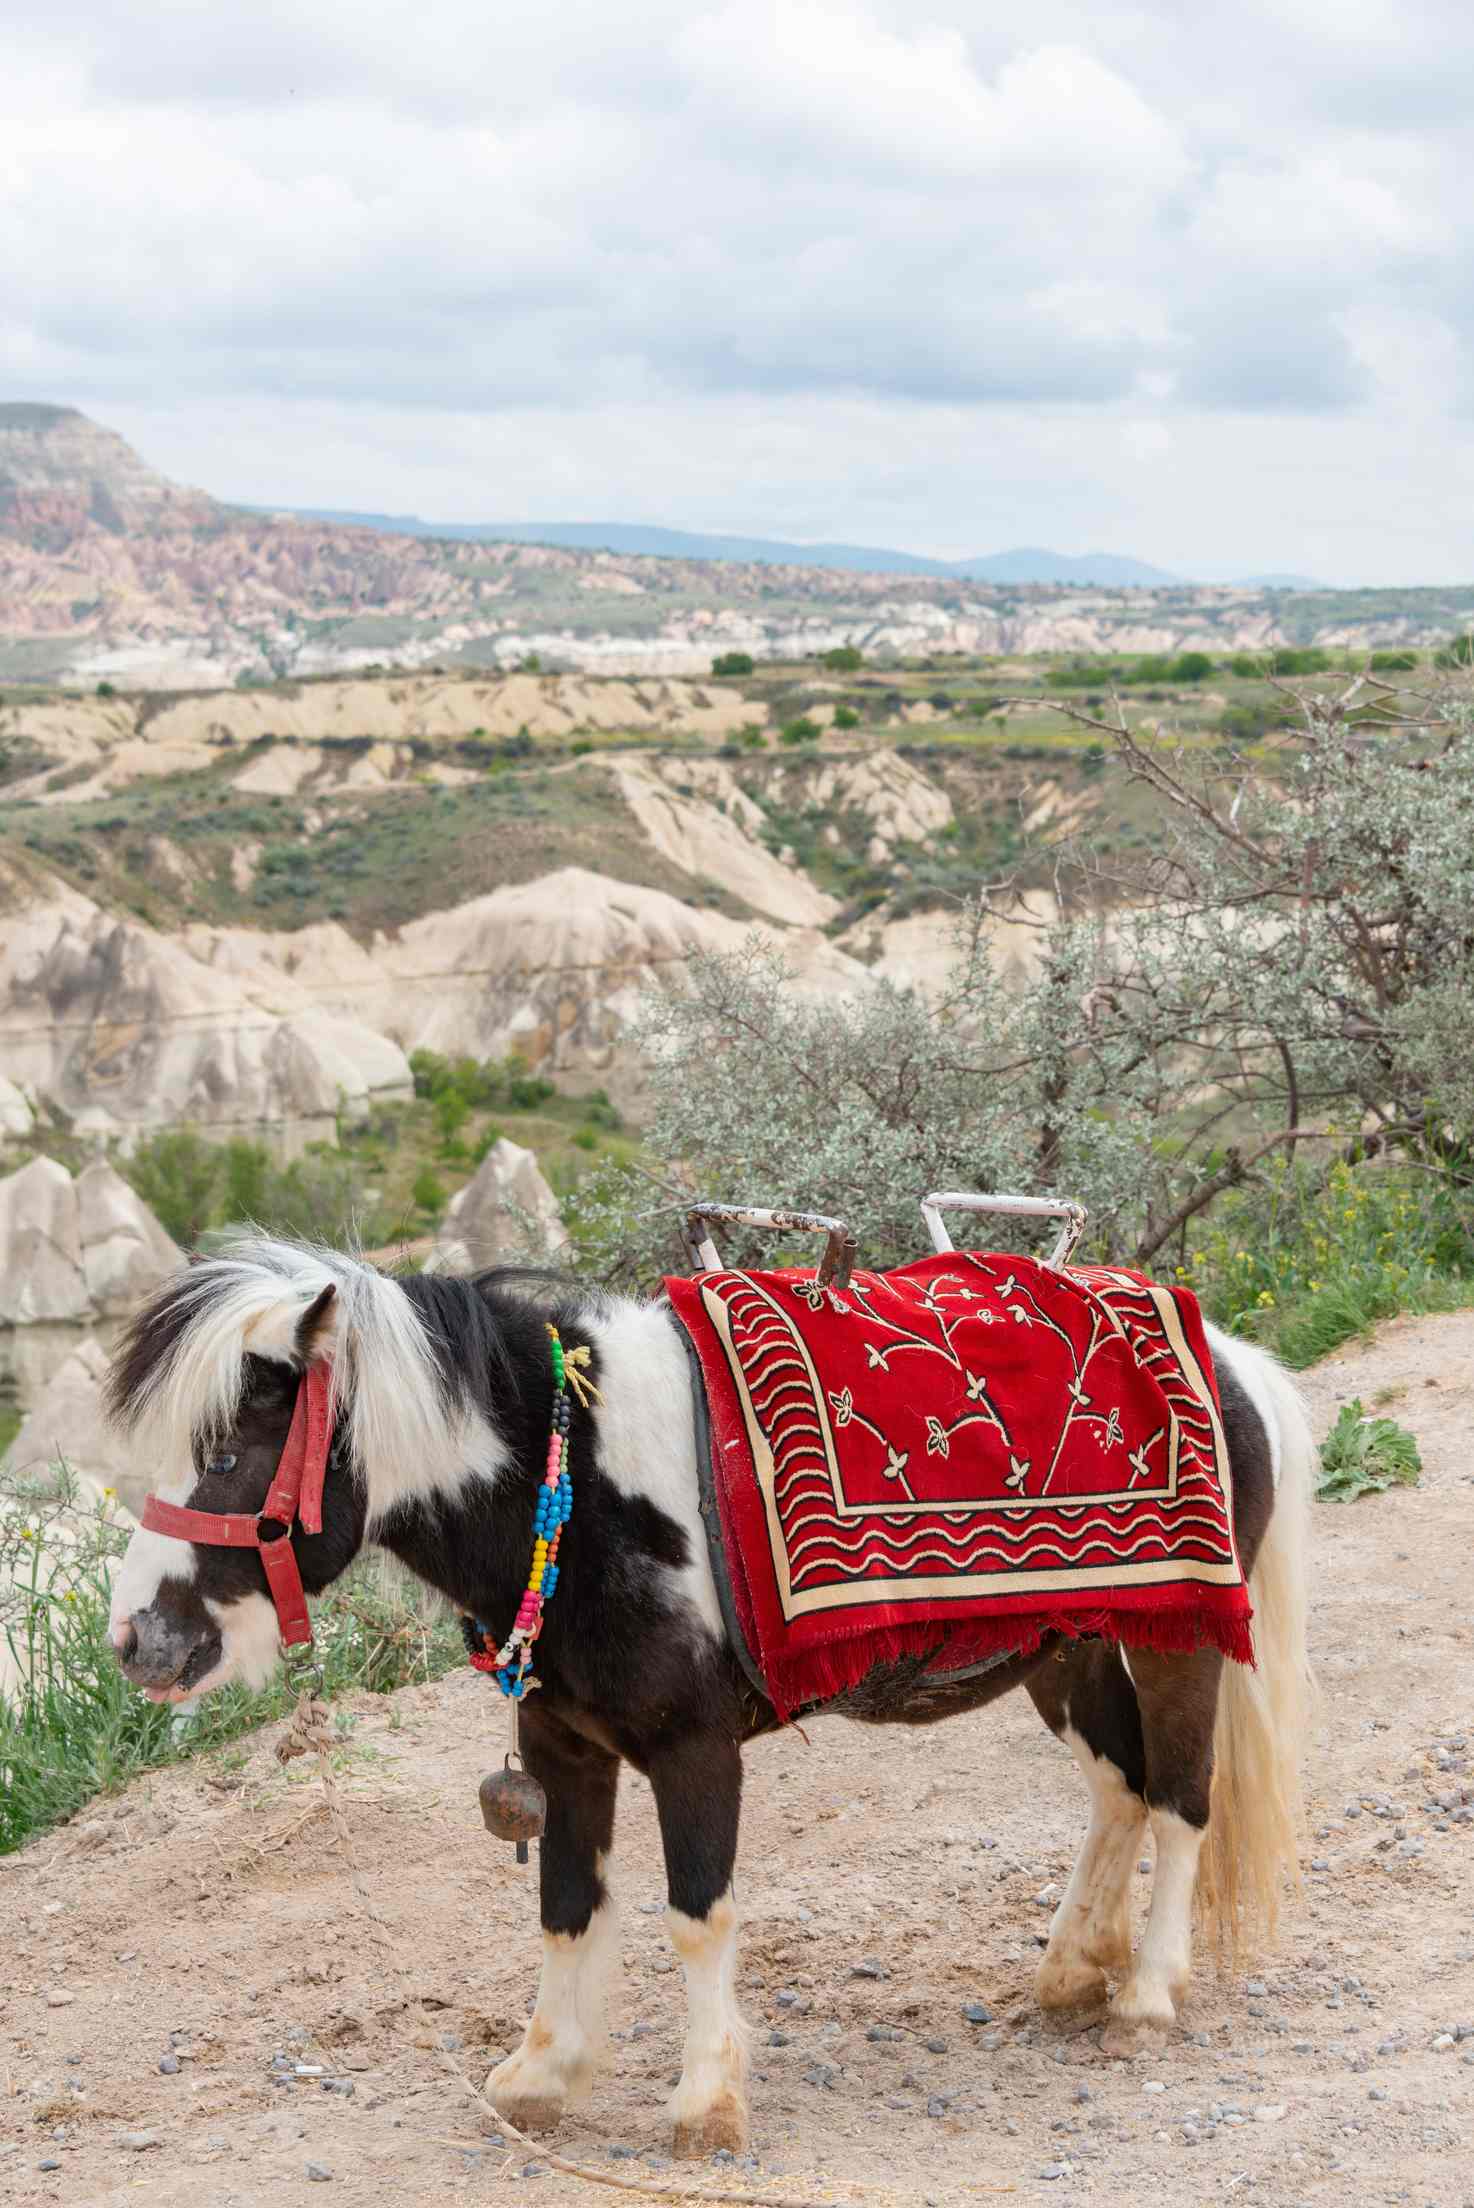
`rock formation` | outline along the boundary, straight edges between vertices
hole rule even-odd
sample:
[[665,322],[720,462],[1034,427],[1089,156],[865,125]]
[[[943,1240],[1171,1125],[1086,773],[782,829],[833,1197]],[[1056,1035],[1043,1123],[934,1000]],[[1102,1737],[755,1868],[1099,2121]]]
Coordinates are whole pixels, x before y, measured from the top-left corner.
[[312,997],[277,978],[271,1000],[250,992],[231,974],[206,966],[181,943],[130,920],[110,916],[73,891],[60,892],[8,919],[0,944],[0,1044],[11,1079],[62,1110],[76,1132],[109,1135],[181,1124],[228,1131],[274,1130],[291,1141],[332,1134],[339,1106],[362,1110],[375,1096],[408,1096],[413,1084],[403,1052],[383,1035],[348,1017],[326,1016]]
[[108,1361],[107,1351],[94,1334],[83,1336],[38,1393],[4,1459],[4,1472],[30,1484],[51,1485],[60,1466],[116,1493],[135,1516],[155,1478],[154,1467],[138,1464],[129,1444],[103,1419],[102,1392]]
[[30,1404],[77,1347],[83,1332],[111,1332],[158,1281],[183,1261],[180,1252],[132,1188],[106,1162],[94,1162],[73,1179],[62,1164],[40,1156],[0,1182],[0,1365],[13,1374],[21,1404]]
[[452,1198],[436,1238],[431,1269],[460,1272],[476,1270],[499,1262],[543,1258],[555,1252],[566,1239],[557,1199],[539,1168],[534,1152],[503,1137],[492,1146],[472,1180]]

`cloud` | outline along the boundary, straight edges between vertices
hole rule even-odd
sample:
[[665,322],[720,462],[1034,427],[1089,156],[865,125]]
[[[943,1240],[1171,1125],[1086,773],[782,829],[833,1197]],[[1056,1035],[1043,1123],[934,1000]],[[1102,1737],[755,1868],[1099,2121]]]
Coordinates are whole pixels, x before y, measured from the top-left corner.
[[[1243,466],[1314,422],[1346,456],[1347,569],[1374,549],[1354,473],[1410,411],[1436,409],[1444,449],[1467,450],[1470,193],[1451,81],[1474,55],[1474,24],[1356,0],[1246,0],[1228,40],[1217,10],[1166,0],[997,0],[561,0],[417,0],[57,0],[10,34],[0,108],[0,379],[12,394],[74,399],[105,419],[158,424],[151,456],[246,496],[253,471],[292,497],[288,453],[325,503],[383,505],[384,425],[413,423],[422,476],[388,463],[402,502],[457,518],[594,511],[770,529],[838,536],[905,514],[912,541],[983,551],[1011,534],[1043,538],[1056,470],[1075,486],[1055,529],[1069,549],[1104,536],[1170,565],[1202,502],[1187,472],[1215,417]],[[1279,518],[1252,565],[1314,565]],[[444,435],[485,456],[487,472],[440,470]],[[705,438],[746,455],[747,476],[710,463]],[[1000,494],[984,499],[970,455],[990,454]],[[1456,572],[1462,519],[1449,518],[1444,559]],[[764,512],[729,509],[761,486]]]

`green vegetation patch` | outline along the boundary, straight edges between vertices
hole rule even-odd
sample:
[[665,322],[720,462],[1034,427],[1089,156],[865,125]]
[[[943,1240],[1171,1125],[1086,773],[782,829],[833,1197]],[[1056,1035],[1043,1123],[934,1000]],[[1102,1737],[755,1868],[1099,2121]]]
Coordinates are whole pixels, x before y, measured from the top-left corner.
[[1361,1400],[1354,1399],[1342,1406],[1334,1427],[1321,1448],[1316,1493],[1322,1500],[1345,1501],[1367,1494],[1418,1483],[1423,1465],[1414,1435],[1391,1419],[1365,1414]]

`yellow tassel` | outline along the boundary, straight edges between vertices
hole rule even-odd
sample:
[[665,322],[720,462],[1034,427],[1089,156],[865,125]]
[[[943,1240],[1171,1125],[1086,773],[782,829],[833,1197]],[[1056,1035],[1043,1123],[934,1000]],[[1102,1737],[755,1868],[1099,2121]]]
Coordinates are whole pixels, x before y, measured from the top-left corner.
[[603,1403],[602,1393],[598,1386],[587,1374],[585,1368],[591,1363],[591,1350],[587,1344],[564,1350],[564,1366],[566,1383],[584,1408],[588,1408],[591,1402]]

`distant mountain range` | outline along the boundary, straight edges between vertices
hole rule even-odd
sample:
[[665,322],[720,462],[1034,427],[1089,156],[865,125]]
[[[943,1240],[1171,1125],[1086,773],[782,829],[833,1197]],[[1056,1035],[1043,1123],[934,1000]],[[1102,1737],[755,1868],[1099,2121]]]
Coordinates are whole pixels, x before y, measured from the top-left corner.
[[[494,522],[479,524],[430,522],[414,515],[320,508],[286,508],[292,518],[366,527],[379,533],[447,540],[543,544],[576,550],[764,565],[807,566],[854,572],[928,576],[1004,584],[1094,585],[1109,588],[1172,588],[1194,580],[1130,557],[1109,553],[1061,554],[1042,547],[1024,547],[949,562],[885,547],[779,540],[616,522]],[[1254,588],[1321,589],[1315,580],[1289,573],[1231,578]]]
[[879,663],[912,655],[1264,651],[1300,642],[1349,647],[1441,641],[1469,626],[1468,593],[1449,589],[1319,596],[1285,573],[1248,578],[1232,594],[1113,553],[1067,555],[1032,547],[950,563],[881,547],[717,535],[620,522],[443,524],[373,511],[292,512],[223,502],[165,478],[115,433],[65,405],[0,402],[0,682],[185,688],[390,668],[573,670],[658,676],[709,674],[713,659],[736,648],[763,660],[804,662],[833,647],[851,644]]

